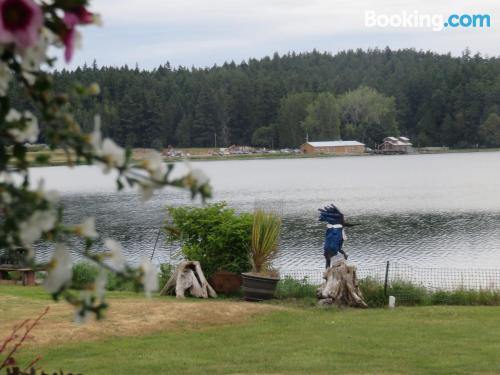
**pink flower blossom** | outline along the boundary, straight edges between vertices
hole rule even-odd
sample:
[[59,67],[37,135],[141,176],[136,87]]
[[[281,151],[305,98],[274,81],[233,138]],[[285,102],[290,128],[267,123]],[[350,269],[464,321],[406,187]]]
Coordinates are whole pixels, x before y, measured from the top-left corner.
[[74,52],[75,44],[75,39],[77,34],[76,30],[76,26],[80,24],[90,24],[94,22],[94,14],[90,12],[83,6],[79,6],[70,11],[65,12],[64,16],[63,21],[67,29],[62,38],[63,43],[65,47],[64,57],[66,62],[70,62]]
[[64,22],[67,28],[67,29],[62,38],[63,43],[65,47],[64,56],[65,60],[67,63],[71,61],[74,52],[76,31],[75,27],[78,23],[78,16],[73,13],[65,13],[64,18]]
[[39,39],[39,35],[43,22],[43,14],[41,8],[32,0],[0,0],[0,43],[14,43],[17,48],[23,49],[27,48],[36,43]]
[[78,23],[81,24],[92,24],[94,21],[94,14],[90,12],[83,6],[79,6],[74,9],[71,13],[75,14],[78,18]]

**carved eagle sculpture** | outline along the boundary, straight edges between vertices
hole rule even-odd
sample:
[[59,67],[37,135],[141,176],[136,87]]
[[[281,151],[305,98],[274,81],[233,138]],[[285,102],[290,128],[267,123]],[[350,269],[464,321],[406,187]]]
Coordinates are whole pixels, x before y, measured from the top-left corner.
[[339,224],[343,225],[344,223],[344,216],[340,210],[333,204],[329,205],[319,209],[318,209],[320,212],[320,216],[319,221],[334,225]]
[[345,222],[344,214],[333,204],[331,204],[322,208],[317,209],[320,213],[319,222],[325,222],[332,225],[339,224],[345,227],[351,227],[360,224],[349,223]]

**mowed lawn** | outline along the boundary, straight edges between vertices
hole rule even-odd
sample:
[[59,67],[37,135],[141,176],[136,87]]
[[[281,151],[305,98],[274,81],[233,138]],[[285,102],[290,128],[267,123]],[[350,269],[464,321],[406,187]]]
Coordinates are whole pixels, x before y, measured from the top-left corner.
[[[52,307],[52,313],[33,333],[35,337],[40,334],[43,340],[24,349],[21,359],[28,360],[41,354],[44,369],[79,372],[85,374],[355,374],[391,373],[396,374],[445,374],[500,373],[500,307],[422,307],[398,308],[393,311],[383,309],[347,310],[296,307],[246,303],[228,300],[216,301],[177,301],[171,298],[155,298],[148,300],[129,294],[112,293],[108,321],[101,323],[93,323],[86,326],[75,326],[64,319],[70,319],[70,309],[62,304]],[[38,288],[8,287],[0,286],[0,333],[4,336],[5,328],[20,319],[39,310],[50,302]]]

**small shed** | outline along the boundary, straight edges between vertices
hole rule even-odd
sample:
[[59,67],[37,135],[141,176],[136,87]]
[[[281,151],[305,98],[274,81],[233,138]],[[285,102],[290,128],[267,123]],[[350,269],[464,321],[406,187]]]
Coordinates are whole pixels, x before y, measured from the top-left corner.
[[405,154],[409,153],[413,151],[413,147],[411,142],[409,138],[401,136],[402,137],[388,137],[384,138],[383,143],[378,146],[378,151],[385,154]]
[[365,152],[365,145],[357,141],[322,141],[320,142],[306,142],[300,147],[302,152],[307,153],[319,153],[342,154],[361,154]]

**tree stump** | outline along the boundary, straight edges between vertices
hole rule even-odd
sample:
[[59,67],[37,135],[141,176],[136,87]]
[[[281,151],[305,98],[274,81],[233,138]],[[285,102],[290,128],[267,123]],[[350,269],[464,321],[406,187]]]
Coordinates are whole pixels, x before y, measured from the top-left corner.
[[187,290],[191,296],[200,298],[217,297],[217,295],[206,279],[204,275],[199,262],[197,261],[184,261],[180,264],[179,264],[170,278],[161,291],[159,295],[173,295],[175,292],[176,298],[184,298]]
[[320,305],[331,305],[355,307],[368,307],[364,300],[358,285],[356,266],[350,264],[348,265],[343,259],[333,265],[324,272],[324,276],[325,282],[317,289],[317,297]]

